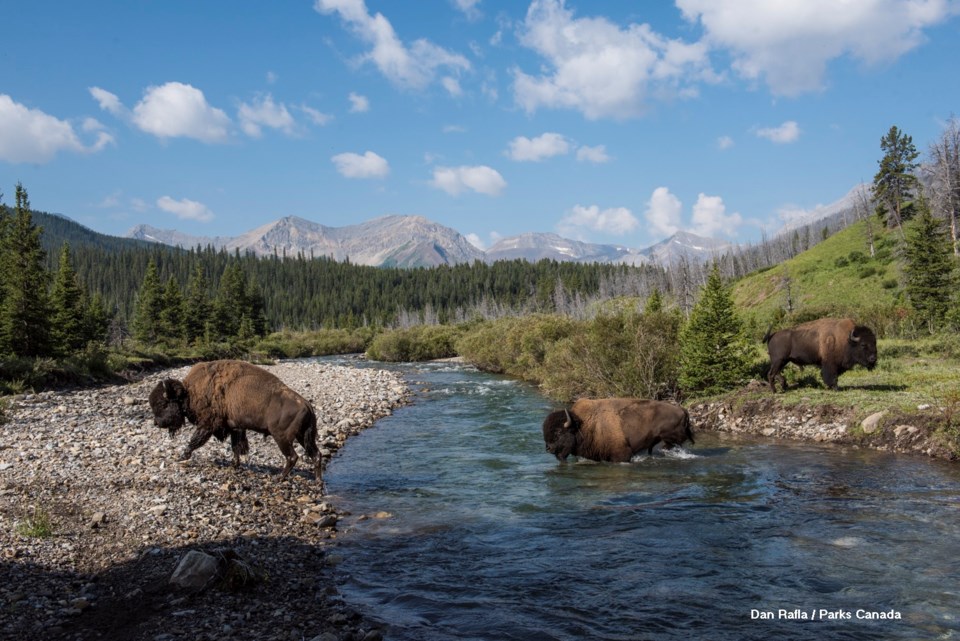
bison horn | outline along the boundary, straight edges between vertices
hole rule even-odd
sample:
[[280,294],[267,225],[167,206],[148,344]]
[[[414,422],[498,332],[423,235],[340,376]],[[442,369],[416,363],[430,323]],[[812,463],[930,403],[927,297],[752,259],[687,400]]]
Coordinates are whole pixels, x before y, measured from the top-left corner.
[[566,429],[570,428],[572,424],[572,419],[568,410],[564,408],[564,412],[566,416],[566,421],[563,426],[565,430]]
[[861,337],[856,336],[855,333],[856,330],[852,330],[849,338],[850,342],[854,343],[858,343],[861,341]]
[[164,394],[166,398],[171,398],[173,394],[171,389],[170,380],[165,378],[162,382],[164,390]]

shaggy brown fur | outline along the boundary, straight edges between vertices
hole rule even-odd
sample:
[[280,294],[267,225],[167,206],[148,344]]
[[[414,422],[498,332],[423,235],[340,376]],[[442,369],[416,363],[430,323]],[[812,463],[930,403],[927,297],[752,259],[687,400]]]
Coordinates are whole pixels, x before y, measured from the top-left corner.
[[781,372],[784,366],[789,363],[820,366],[823,381],[828,388],[838,389],[838,376],[858,364],[871,369],[875,367],[877,358],[876,335],[867,327],[858,325],[851,319],[824,318],[772,333],[768,331],[763,340],[767,345],[770,364],[767,378],[771,389],[776,393],[776,381],[780,381],[782,390],[786,390],[786,382]]
[[582,399],[575,402],[571,409],[552,412],[543,422],[543,433],[547,451],[563,461],[571,454],[596,461],[627,462],[634,455],[645,450],[651,454],[655,445],[662,442],[666,450],[689,439],[694,444],[688,413],[684,408],[667,402],[632,398],[609,398],[605,399]]
[[197,427],[182,456],[186,459],[213,435],[222,440],[230,434],[235,466],[239,466],[239,455],[247,452],[245,429],[272,435],[286,460],[280,478],[288,476],[298,459],[293,443],[297,440],[314,463],[315,476],[319,481],[321,474],[321,458],[316,442],[316,415],[308,402],[272,374],[263,369],[242,361],[223,360],[200,363],[192,367],[182,382],[167,378],[156,386],[149,398],[157,426],[175,433],[188,420]]

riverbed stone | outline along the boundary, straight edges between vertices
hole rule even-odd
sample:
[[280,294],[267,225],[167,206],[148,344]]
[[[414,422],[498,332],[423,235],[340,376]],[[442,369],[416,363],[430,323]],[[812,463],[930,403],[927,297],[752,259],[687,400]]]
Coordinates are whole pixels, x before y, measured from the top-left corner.
[[861,422],[861,428],[865,434],[872,434],[878,429],[880,421],[887,412],[884,410],[870,415]]

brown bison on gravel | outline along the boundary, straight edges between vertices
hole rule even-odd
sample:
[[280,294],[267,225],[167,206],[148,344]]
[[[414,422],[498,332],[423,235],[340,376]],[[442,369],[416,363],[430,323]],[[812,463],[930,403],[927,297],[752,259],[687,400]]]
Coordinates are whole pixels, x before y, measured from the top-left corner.
[[543,433],[547,451],[563,461],[571,454],[596,461],[627,462],[634,455],[645,450],[651,455],[655,445],[661,442],[666,450],[689,439],[694,444],[688,412],[683,408],[668,402],[630,398],[610,398],[606,399],[582,399],[575,402],[571,408],[550,413],[543,422]]
[[220,360],[194,365],[183,380],[166,379],[157,384],[148,398],[157,426],[169,430],[173,436],[188,420],[197,427],[183,453],[183,460],[189,459],[193,451],[205,444],[212,435],[221,440],[231,436],[234,468],[239,466],[240,456],[249,450],[244,430],[251,430],[272,436],[286,459],[280,478],[288,476],[298,459],[294,446],[295,439],[314,462],[315,477],[320,480],[322,460],[316,442],[317,432],[315,412],[307,401],[272,374],[263,369],[242,361]]
[[767,346],[770,362],[770,366],[767,378],[771,389],[776,393],[776,380],[780,381],[782,389],[786,390],[786,382],[781,371],[788,362],[802,366],[807,365],[820,365],[823,382],[831,389],[838,389],[838,376],[858,364],[873,370],[877,360],[876,336],[872,330],[849,319],[822,318],[772,333],[768,331],[763,339]]

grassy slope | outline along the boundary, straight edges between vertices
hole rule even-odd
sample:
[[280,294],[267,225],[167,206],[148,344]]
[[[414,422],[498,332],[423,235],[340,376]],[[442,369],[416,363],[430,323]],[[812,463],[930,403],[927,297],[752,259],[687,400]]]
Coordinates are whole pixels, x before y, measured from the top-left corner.
[[860,222],[834,235],[807,251],[775,267],[752,274],[735,283],[733,294],[735,303],[746,321],[751,322],[762,331],[776,323],[778,310],[785,309],[787,304],[786,280],[789,276],[794,312],[815,317],[827,315],[862,317],[875,317],[878,309],[891,308],[895,302],[899,269],[895,260],[896,232],[879,229],[875,239],[876,257],[870,258],[865,223]]

